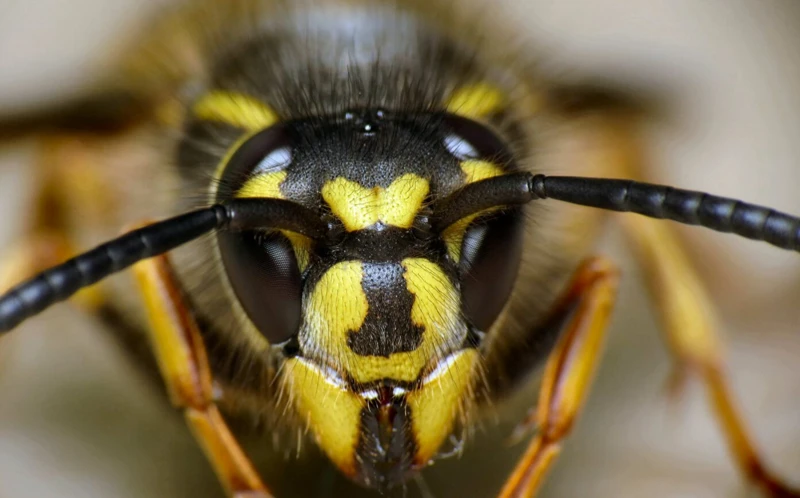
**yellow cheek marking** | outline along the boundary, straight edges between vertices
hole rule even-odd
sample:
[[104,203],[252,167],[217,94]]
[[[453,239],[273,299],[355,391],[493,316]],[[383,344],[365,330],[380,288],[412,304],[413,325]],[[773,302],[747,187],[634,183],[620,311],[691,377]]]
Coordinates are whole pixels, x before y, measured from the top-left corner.
[[333,212],[342,222],[348,231],[365,229],[379,222],[401,228],[410,228],[429,191],[429,181],[413,174],[405,174],[395,180],[385,189],[380,187],[366,188],[356,182],[340,177],[325,184],[322,189],[322,196]]
[[300,358],[286,360],[283,370],[285,373],[283,377],[284,386],[292,395],[295,409],[305,421],[317,440],[319,446],[344,474],[353,477],[357,471],[355,455],[360,435],[361,412],[365,405],[363,398],[349,391],[345,387],[334,382],[312,364]]
[[461,344],[466,334],[466,329],[459,317],[459,294],[438,266],[424,259],[407,259],[402,262],[406,272],[407,287],[415,299],[412,309],[412,320],[418,325],[425,327],[422,344],[414,351],[393,354],[388,358],[376,356],[363,356],[355,354],[347,344],[349,332],[360,329],[368,313],[369,305],[361,284],[364,266],[358,261],[349,261],[336,264],[324,274],[314,287],[305,308],[306,323],[300,335],[301,345],[305,351],[335,363],[336,367],[344,369],[355,381],[365,383],[385,378],[411,382],[416,381],[425,367],[435,360],[437,352],[451,350]]
[[264,129],[276,123],[279,119],[274,110],[264,103],[252,97],[243,94],[218,90],[205,94],[195,103],[192,109],[194,115],[201,120],[220,122],[250,131],[256,131]]
[[478,356],[477,351],[469,349],[459,352],[448,358],[441,364],[425,379],[422,387],[408,394],[407,401],[412,414],[412,428],[417,444],[417,452],[415,456],[415,463],[425,465],[436,455],[445,438],[451,434],[456,419],[463,406],[463,400],[469,400],[471,383]]
[[285,181],[287,175],[287,171],[281,171],[254,176],[246,181],[237,193],[237,197],[242,198],[268,198],[283,199],[284,197],[280,189],[281,184]]
[[[488,210],[481,213],[477,213],[464,218],[453,224],[442,232],[442,237],[445,242],[449,255],[453,261],[460,262],[463,241],[467,228],[475,219],[489,211]],[[461,162],[461,168],[466,177],[466,184],[468,184],[502,175],[505,173],[501,167],[491,162],[478,160],[466,160]]]
[[504,108],[507,100],[503,92],[496,87],[484,82],[465,86],[458,89],[450,96],[446,103],[447,112],[469,119],[481,119],[500,111]]
[[[259,175],[249,179],[236,194],[236,198],[266,198],[285,199],[279,187],[287,177],[287,171],[276,172]],[[280,231],[288,239],[291,244],[301,272],[305,271],[309,264],[312,245],[311,239],[300,234],[285,230]]]

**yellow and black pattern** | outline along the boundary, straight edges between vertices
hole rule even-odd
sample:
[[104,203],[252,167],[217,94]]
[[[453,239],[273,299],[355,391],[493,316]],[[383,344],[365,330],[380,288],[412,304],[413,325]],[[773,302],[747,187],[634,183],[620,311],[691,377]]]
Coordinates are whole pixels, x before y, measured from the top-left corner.
[[[598,176],[641,177],[643,156],[638,127],[650,108],[602,86],[557,83],[502,37],[506,24],[470,23],[467,3],[444,0],[189,0],[172,12],[163,11],[109,79],[63,105],[1,121],[0,140],[41,133],[44,145],[31,238],[10,262],[14,274],[41,271],[82,239],[109,242],[53,267],[0,297],[0,335],[51,305],[137,262],[138,293],[123,283],[108,282],[96,313],[131,347],[134,336],[149,337],[150,350],[136,355],[161,373],[173,403],[181,409],[229,494],[282,496],[285,491],[263,484],[221,415],[256,415],[260,428],[269,428],[276,448],[288,452],[287,441],[300,445],[306,431],[336,466],[353,481],[381,491],[408,480],[439,456],[448,437],[457,452],[481,408],[507,397],[549,355],[537,410],[523,425],[536,422],[540,429],[501,492],[502,497],[534,494],[584,403],[616,292],[618,272],[611,262],[587,257],[597,237],[601,215],[568,203],[670,218],[791,248],[796,218],[742,202],[713,196],[637,183],[599,180]],[[678,348],[679,360],[699,363],[742,472],[771,494],[796,496],[762,464],[720,371],[719,348]],[[651,280],[655,302],[670,310],[675,287],[683,294],[694,281],[669,236],[640,238],[643,217],[628,226]],[[705,316],[691,306],[676,315],[700,323],[687,345],[716,343]],[[111,238],[125,222],[162,218],[168,218],[117,238]],[[334,492],[327,477],[300,494]],[[665,330],[673,343],[684,338],[668,315]],[[701,289],[687,301],[704,301]],[[547,198],[567,203],[530,202]]]
[[[281,366],[280,384],[325,453],[349,476],[373,487],[401,482],[433,458],[470,403],[480,367],[480,337],[500,311],[490,306],[489,318],[475,316],[468,307],[484,297],[474,291],[485,277],[472,271],[486,258],[483,241],[495,236],[495,218],[518,225],[518,211],[491,210],[460,221],[438,236],[430,231],[431,206],[465,185],[515,170],[514,157],[490,122],[507,120],[508,91],[471,53],[410,16],[387,10],[365,9],[353,18],[344,13],[285,20],[290,29],[275,37],[269,30],[239,45],[212,76],[209,89],[191,104],[186,141],[179,157],[181,169],[189,182],[200,164],[214,171],[213,201],[237,198],[272,198],[293,201],[319,213],[331,229],[331,241],[315,241],[291,232],[219,233],[217,238],[227,286],[262,339],[251,337],[249,341],[269,343]],[[191,147],[195,143],[217,143],[222,154],[209,148]]]

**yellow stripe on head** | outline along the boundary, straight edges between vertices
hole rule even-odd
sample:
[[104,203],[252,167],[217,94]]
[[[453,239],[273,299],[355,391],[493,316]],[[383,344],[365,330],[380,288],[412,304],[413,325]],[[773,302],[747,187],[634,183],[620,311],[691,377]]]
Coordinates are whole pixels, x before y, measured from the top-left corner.
[[456,90],[448,99],[446,103],[446,108],[448,112],[469,119],[483,119],[490,115],[501,111],[506,105],[507,99],[504,93],[498,88],[485,82],[481,82],[464,86]]
[[461,168],[466,177],[466,184],[472,183],[502,175],[505,173],[502,167],[496,164],[487,161],[470,159],[461,162]]
[[284,197],[280,189],[281,184],[285,181],[287,175],[286,171],[275,172],[257,175],[250,178],[245,183],[239,190],[235,196],[239,198],[268,198],[283,199]]
[[[473,214],[466,217],[449,226],[442,232],[442,236],[448,251],[449,256],[456,262],[460,261],[463,241],[467,229],[472,222],[482,215],[497,209],[495,208],[490,208],[479,213]],[[503,175],[505,173],[502,167],[496,164],[487,161],[479,160],[466,160],[461,162],[461,168],[466,178],[466,185],[483,180]]]
[[271,107],[255,98],[243,94],[219,90],[215,90],[204,95],[193,105],[192,112],[199,119],[223,123],[249,131],[256,131],[264,129],[279,121],[278,115]]
[[[279,188],[288,175],[286,171],[273,172],[257,175],[247,180],[237,193],[236,198],[265,198],[284,199],[285,197]],[[281,233],[288,239],[292,246],[301,273],[305,271],[309,265],[312,246],[312,241],[306,236],[286,230],[281,230]]]
[[445,243],[449,255],[452,260],[456,262],[460,261],[463,242],[467,229],[472,222],[479,217],[479,214],[472,214],[452,224],[443,231],[441,236]]
[[347,231],[362,230],[381,222],[391,226],[407,229],[411,227],[429,191],[429,181],[414,174],[405,174],[396,179],[385,189],[381,187],[366,188],[356,182],[340,177],[325,184],[322,188],[322,195],[334,214],[341,220]]

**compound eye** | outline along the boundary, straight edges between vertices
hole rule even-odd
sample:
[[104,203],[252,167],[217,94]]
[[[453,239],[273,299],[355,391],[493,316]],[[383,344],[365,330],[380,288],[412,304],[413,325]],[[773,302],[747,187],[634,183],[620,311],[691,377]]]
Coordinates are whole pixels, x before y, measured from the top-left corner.
[[288,340],[297,333],[300,325],[301,309],[302,279],[292,246],[288,239],[280,232],[249,232],[241,233],[219,232],[218,241],[223,263],[232,289],[252,323],[273,346]]
[[279,124],[260,131],[251,137],[238,147],[228,160],[221,178],[220,185],[217,195],[217,200],[221,201],[234,196],[246,181],[256,175],[263,175],[283,171],[292,164],[293,156],[292,140],[284,125]]
[[[492,212],[480,217],[468,226],[463,238],[459,263],[462,294],[462,310],[472,325],[482,331],[488,331],[505,306],[515,283],[520,262],[523,238],[522,212],[518,209]],[[458,116],[447,114],[443,120],[446,130],[443,140],[444,146],[451,155],[463,163],[470,160],[485,161],[497,165],[508,171],[513,170],[515,166],[510,152],[502,140],[487,127],[475,121]]]
[[459,262],[462,287],[462,307],[467,319],[481,331],[488,331],[507,303],[516,279],[522,253],[523,231],[522,217],[519,211],[515,211],[492,215],[477,220],[467,228],[462,244],[461,258]]
[[[250,320],[271,344],[279,344],[290,339],[299,330],[301,310],[302,277],[291,242],[285,235],[278,231],[223,232],[217,234],[221,258],[232,290]],[[253,177],[279,172],[291,165],[293,153],[291,141],[284,125],[278,124],[257,133],[246,141],[232,154],[225,167],[217,196],[218,201],[243,194],[241,190],[246,181]],[[250,195],[262,195],[257,191]]]
[[447,131],[444,137],[444,144],[449,153],[460,161],[476,159],[487,160],[504,165],[509,164],[511,159],[507,148],[501,140],[490,130],[480,123],[454,115],[447,115],[444,119],[444,124]]

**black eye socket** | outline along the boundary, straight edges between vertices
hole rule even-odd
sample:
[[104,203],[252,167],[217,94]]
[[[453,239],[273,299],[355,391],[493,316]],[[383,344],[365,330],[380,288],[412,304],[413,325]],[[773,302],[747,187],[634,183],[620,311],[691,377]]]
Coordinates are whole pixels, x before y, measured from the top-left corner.
[[223,263],[231,286],[248,317],[269,342],[274,345],[286,341],[296,334],[300,326],[302,282],[299,268],[291,244],[285,236],[278,232],[266,233],[237,233],[219,232],[218,241]]
[[495,321],[507,302],[516,279],[522,253],[523,231],[522,216],[519,209],[475,221],[467,230],[462,245],[461,257],[459,264],[462,277],[462,305],[465,315],[470,322],[481,331],[487,331]]

